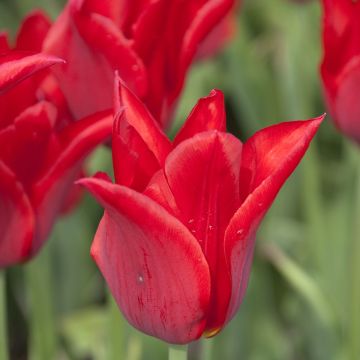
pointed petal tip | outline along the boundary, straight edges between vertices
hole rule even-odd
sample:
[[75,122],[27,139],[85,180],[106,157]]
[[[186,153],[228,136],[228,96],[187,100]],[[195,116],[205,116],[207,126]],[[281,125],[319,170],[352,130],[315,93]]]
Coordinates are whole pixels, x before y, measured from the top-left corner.
[[99,178],[94,176],[95,177],[86,177],[75,181],[75,184],[80,186],[86,189],[96,200],[100,202],[100,200],[101,196],[99,194],[104,186],[106,186],[104,183],[108,184],[108,181],[104,179],[100,176]]
[[42,53],[29,54],[31,55],[15,52],[11,52],[9,56],[2,56],[0,63],[1,70],[0,83],[0,93],[3,93],[9,90],[19,83],[38,71],[42,70],[56,64],[64,64],[65,60],[55,56]]
[[305,122],[307,127],[312,130],[312,136],[314,136],[321,124],[324,120],[326,116],[326,113],[324,113],[314,118],[307,120],[303,121]]
[[319,115],[319,116],[312,119],[316,124],[320,125],[327,115],[327,114],[325,111],[323,114]]
[[224,94],[222,90],[215,88],[210,91],[208,96],[211,96],[220,95],[224,96]]
[[63,59],[57,56],[45,54],[46,53],[37,53],[39,54],[27,55],[29,56],[39,60],[39,63],[43,63],[45,67],[46,66],[49,66],[57,64],[66,64],[67,62]]
[[120,75],[119,70],[115,70],[114,72],[114,76],[115,84],[119,84],[118,85],[123,87],[123,86],[127,87],[124,81]]
[[90,179],[88,178],[82,178],[77,180],[73,183],[76,185],[77,185],[87,188],[87,181]]
[[112,180],[108,174],[104,172],[98,171],[100,172],[96,172],[92,177],[86,177],[79,179],[74,182],[75,184],[83,187],[91,191],[90,188],[92,188],[92,185],[96,184],[100,179],[100,181],[104,181],[112,183]]
[[66,64],[67,62],[67,61],[61,58],[53,56],[50,56],[50,61],[51,61],[55,64]]
[[121,83],[123,82],[121,78],[118,70],[115,70],[114,73],[114,79],[115,93],[117,92],[119,88]]
[[118,70],[115,70],[114,79],[114,111],[115,117],[118,117],[120,112],[124,112],[126,106],[123,105],[124,99],[131,92],[125,82],[121,77]]

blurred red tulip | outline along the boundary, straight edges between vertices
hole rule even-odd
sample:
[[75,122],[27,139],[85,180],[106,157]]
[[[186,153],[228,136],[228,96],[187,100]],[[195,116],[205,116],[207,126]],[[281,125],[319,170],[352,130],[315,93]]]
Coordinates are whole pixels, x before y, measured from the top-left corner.
[[[34,33],[39,29],[35,25],[42,17],[35,14],[25,20],[22,29],[26,29],[30,21],[31,26],[26,33],[19,32],[15,49],[10,51],[5,34],[2,37],[0,63],[0,227],[0,268],[24,261],[35,254],[45,241],[57,216],[64,206],[69,206],[68,201],[73,189],[73,183],[81,171],[82,162],[86,155],[99,144],[111,137],[112,119],[108,112],[96,114],[74,123],[67,116],[67,112],[58,93],[56,84],[52,83],[53,77],[44,68],[63,61],[52,56],[30,52],[32,40],[35,48],[40,47],[41,38]],[[26,43],[29,47],[24,53],[21,43],[28,35],[30,40]]]
[[173,142],[169,141],[145,106],[124,84],[118,83],[115,107],[117,111],[113,133],[113,158],[116,184],[112,183],[104,174],[80,180],[79,183],[86,187],[106,209],[97,231],[91,250],[92,255],[103,274],[120,308],[129,322],[141,331],[172,343],[188,343],[203,335],[212,336],[219,332],[235,314],[245,294],[253,255],[256,230],[282,185],[296,167],[321,123],[322,117],[307,121],[297,121],[278,124],[259,131],[244,144],[232,135],[225,132],[225,116],[222,92],[214,90],[197,104]]
[[[16,93],[17,99],[16,98],[17,106],[12,109],[16,112],[20,107],[24,108],[28,104],[32,104],[37,98],[50,101],[56,105],[58,111],[61,111],[62,125],[71,122],[73,119],[70,113],[65,99],[54,76],[48,71],[38,72],[35,78],[32,74],[54,63],[64,63],[64,60],[58,58],[47,54],[41,53],[43,42],[51,26],[51,22],[43,12],[36,10],[25,17],[16,36],[14,47],[9,45],[7,33],[4,32],[0,34],[0,64],[1,68],[0,77],[0,94],[9,89],[9,86],[15,86],[20,81],[24,80],[25,76],[31,76],[33,80],[22,82],[21,87],[26,96],[17,96],[20,90],[19,86]],[[7,113],[11,112],[12,108],[6,107]],[[8,78],[9,73],[14,78]]]
[[356,141],[360,143],[360,103],[359,99],[360,87],[360,2],[356,0],[322,0],[324,15],[323,33],[324,55],[321,67],[321,72],[326,99],[331,113],[335,121],[338,128],[345,134]]
[[155,118],[159,121],[162,127],[166,126],[181,91],[187,71],[195,56],[202,57],[215,52],[229,37],[232,27],[231,13],[235,0],[177,0],[173,1],[163,0],[153,1],[145,0],[69,0],[68,4],[50,31],[44,46],[46,52],[60,57],[66,60],[68,64],[53,69],[69,102],[72,113],[77,118],[112,107],[113,71],[117,70],[130,88],[141,98]]

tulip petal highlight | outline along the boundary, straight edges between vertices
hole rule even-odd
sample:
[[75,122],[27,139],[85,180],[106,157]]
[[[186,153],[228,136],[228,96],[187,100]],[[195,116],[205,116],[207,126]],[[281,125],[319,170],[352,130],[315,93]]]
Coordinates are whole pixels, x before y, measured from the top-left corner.
[[225,255],[228,260],[231,271],[232,287],[232,294],[226,318],[227,322],[233,317],[242,301],[247,286],[254,247],[255,235],[261,220],[269,208],[282,185],[294,170],[304,155],[324,116],[308,121],[296,121],[278,124],[261,130],[254,135],[244,144],[242,158],[242,166],[240,172],[240,190],[243,202],[230,221],[225,233]]

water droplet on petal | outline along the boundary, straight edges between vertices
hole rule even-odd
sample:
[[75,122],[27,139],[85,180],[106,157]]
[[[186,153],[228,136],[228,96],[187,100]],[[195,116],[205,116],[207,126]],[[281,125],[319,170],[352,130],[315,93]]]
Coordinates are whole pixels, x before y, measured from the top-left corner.
[[194,223],[194,219],[191,219],[187,222],[190,224]]
[[144,277],[143,276],[139,274],[137,278],[137,282],[139,283],[143,283],[144,281]]
[[239,235],[243,234],[244,230],[245,229],[239,229],[236,233]]

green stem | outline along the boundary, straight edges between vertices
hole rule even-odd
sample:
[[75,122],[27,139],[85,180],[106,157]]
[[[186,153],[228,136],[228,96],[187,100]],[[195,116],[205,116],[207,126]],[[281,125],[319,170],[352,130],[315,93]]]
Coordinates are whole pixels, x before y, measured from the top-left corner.
[[169,345],[169,355],[168,360],[186,360],[187,358],[187,349],[188,349],[187,345]]
[[47,360],[55,358],[56,346],[56,340],[55,322],[53,309],[52,296],[53,293],[51,279],[51,265],[48,251],[45,249],[39,256],[26,266],[26,276],[28,296],[29,306],[29,320],[30,340],[29,358],[32,360]]
[[7,326],[6,305],[6,299],[5,276],[5,272],[0,270],[0,360],[7,360],[8,358],[7,345]]
[[107,295],[108,305],[108,340],[109,338],[108,347],[108,360],[126,359],[125,336],[125,322],[115,301],[110,292],[108,290],[108,297]]
[[353,227],[354,235],[352,239],[351,249],[352,249],[351,255],[350,270],[352,284],[351,289],[351,308],[350,315],[351,313],[350,344],[350,355],[349,359],[357,359],[359,355],[360,351],[359,338],[360,340],[360,225],[359,223],[360,207],[360,155],[358,151],[357,156],[357,164],[356,193],[354,214],[353,221]]
[[213,340],[211,339],[204,339],[202,342],[202,357],[201,355],[202,360],[211,360],[212,358],[213,344]]

